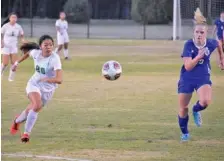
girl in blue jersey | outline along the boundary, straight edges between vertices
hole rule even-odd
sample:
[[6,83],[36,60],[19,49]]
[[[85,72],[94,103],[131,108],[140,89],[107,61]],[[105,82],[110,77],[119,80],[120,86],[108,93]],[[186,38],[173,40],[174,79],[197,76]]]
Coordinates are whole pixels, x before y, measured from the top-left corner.
[[195,89],[198,95],[199,99],[193,107],[193,113],[194,121],[197,126],[201,126],[202,122],[200,111],[204,110],[209,104],[211,100],[212,92],[210,76],[211,67],[210,62],[210,57],[213,51],[217,48],[219,55],[219,66],[224,70],[224,58],[223,54],[222,47],[216,40],[212,39],[207,39],[207,30],[206,20],[198,8],[195,13],[195,17],[194,38],[187,41],[185,44],[183,52],[181,56],[184,62],[184,64],[181,69],[180,75],[180,79],[178,83],[179,111],[178,115],[179,125],[182,133],[181,138],[182,141],[188,141],[190,137],[188,129],[188,118],[189,120],[188,111],[188,106],[192,96],[192,92],[193,93]]
[[216,31],[216,33],[217,39],[220,45],[222,45],[224,48],[224,11],[222,12],[221,12],[220,16],[221,17],[215,20],[214,33],[214,35]]

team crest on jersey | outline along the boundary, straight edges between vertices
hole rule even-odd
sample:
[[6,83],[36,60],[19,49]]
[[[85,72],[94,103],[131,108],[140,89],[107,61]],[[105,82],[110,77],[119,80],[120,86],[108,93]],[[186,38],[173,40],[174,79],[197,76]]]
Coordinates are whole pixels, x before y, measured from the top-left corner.
[[204,48],[207,49],[205,51],[205,55],[208,56],[210,55],[210,51],[209,51],[208,47]]

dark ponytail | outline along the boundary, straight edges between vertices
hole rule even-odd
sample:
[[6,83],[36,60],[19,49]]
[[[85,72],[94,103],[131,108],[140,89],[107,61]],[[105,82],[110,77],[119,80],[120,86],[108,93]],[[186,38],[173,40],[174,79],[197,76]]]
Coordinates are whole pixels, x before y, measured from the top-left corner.
[[24,54],[31,50],[36,49],[40,49],[39,45],[36,43],[32,42],[28,42],[23,44],[22,44],[20,48],[20,49]]
[[34,42],[28,42],[21,45],[20,50],[24,53],[26,53],[31,50],[36,49],[40,49],[40,47],[43,42],[43,41],[48,39],[52,41],[53,45],[54,43],[54,41],[52,37],[48,35],[42,35],[39,39],[39,40],[38,44]]
[[1,27],[10,21],[10,17],[13,15],[17,15],[16,16],[18,15],[14,12],[10,13],[6,19],[6,21],[5,19],[1,25]]

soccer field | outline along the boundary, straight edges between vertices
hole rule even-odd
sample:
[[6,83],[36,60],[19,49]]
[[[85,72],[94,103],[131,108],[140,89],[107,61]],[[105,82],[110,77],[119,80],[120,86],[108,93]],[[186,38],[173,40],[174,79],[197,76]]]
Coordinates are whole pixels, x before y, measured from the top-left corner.
[[[200,129],[194,125],[190,110],[190,115],[189,128],[192,138],[188,143],[180,143],[180,131],[177,122],[177,113],[178,109],[177,96],[177,83],[179,76],[179,72],[182,62],[180,55],[184,42],[161,41],[119,40],[75,40],[70,43],[70,54],[73,60],[67,61],[62,60],[64,72],[64,80],[57,90],[52,100],[39,115],[38,120],[32,132],[30,143],[26,144],[21,144],[19,134],[15,136],[10,135],[9,130],[13,117],[21,112],[26,106],[28,102],[25,92],[26,83],[34,72],[33,61],[30,59],[20,65],[14,82],[8,82],[7,77],[9,73],[5,72],[2,82],[2,153],[7,154],[25,155],[26,154],[54,156],[58,156],[73,159],[101,161],[218,161],[224,161],[224,72],[220,71],[215,62],[215,53],[212,58],[213,102],[206,110],[202,112],[203,118],[203,125]],[[116,60],[121,63],[123,70],[122,76],[116,81],[108,81],[101,77],[101,68],[103,63],[109,60]],[[29,158],[2,156],[2,161],[47,161],[47,158],[37,158],[33,157]],[[191,106],[197,101],[197,97],[195,93],[190,106]],[[20,130],[23,132],[23,125]]]

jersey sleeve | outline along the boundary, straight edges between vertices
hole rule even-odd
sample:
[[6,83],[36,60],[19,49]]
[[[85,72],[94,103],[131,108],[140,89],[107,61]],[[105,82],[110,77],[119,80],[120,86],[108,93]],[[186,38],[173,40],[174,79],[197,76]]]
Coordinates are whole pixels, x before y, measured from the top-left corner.
[[34,49],[29,52],[29,56],[33,58],[37,56],[35,55],[38,55],[40,51],[41,50]]
[[214,39],[213,41],[212,39],[212,46],[211,47],[213,52],[218,46],[218,41]]
[[214,23],[217,27],[218,26],[219,20],[217,18]]
[[68,28],[68,22],[66,20],[66,31]]
[[55,55],[53,63],[52,61],[53,65],[53,69],[56,70],[61,70],[62,68],[62,66],[60,58],[56,53]]
[[5,34],[7,26],[6,25],[6,24],[2,26],[1,30],[1,34]]
[[19,26],[19,31],[20,35],[24,35],[24,32],[21,26]]
[[181,55],[182,59],[184,57],[192,57],[191,46],[189,42],[186,42],[184,46],[184,47],[183,51]]
[[61,26],[59,25],[59,21],[57,20],[55,24],[56,28],[57,27]]

